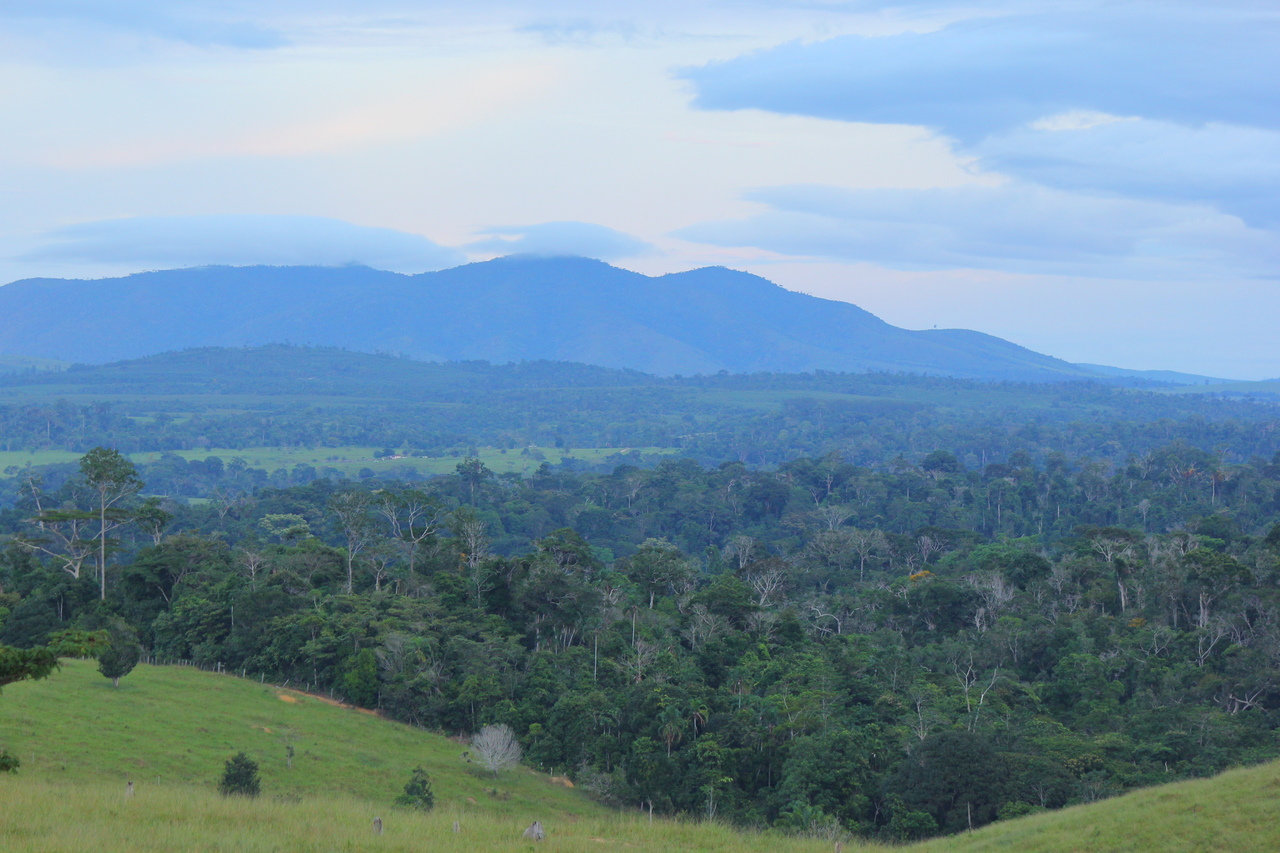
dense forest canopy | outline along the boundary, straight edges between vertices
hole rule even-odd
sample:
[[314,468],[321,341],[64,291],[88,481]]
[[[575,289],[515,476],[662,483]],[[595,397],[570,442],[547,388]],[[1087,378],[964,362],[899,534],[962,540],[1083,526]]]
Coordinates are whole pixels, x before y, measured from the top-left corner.
[[[718,376],[665,380],[567,365],[439,367],[431,395],[360,380],[367,392],[399,397],[371,405],[329,376],[328,400],[252,410],[270,399],[248,374],[226,390],[245,411],[225,412],[172,377],[117,377],[114,402],[8,403],[4,436],[18,447],[84,452],[79,462],[6,468],[0,513],[0,645],[32,649],[65,631],[133,630],[150,655],[287,679],[418,725],[464,734],[496,722],[513,727],[533,764],[563,772],[608,801],[809,832],[842,829],[882,838],[915,838],[1280,755],[1280,454],[1275,407],[1097,385],[1025,386],[884,375]],[[287,437],[299,443],[364,442],[407,457],[399,475],[343,479],[335,469],[259,469],[231,453],[189,458],[171,452],[136,467],[114,449],[248,446]],[[619,450],[601,463],[532,464],[527,475],[494,472],[472,451],[506,442],[514,454],[554,442]],[[429,477],[411,469],[414,454],[447,456],[451,474]],[[99,380],[61,377],[81,394]],[[160,401],[186,409],[165,419]]]
[[1279,409],[1271,400],[1213,399],[1167,387],[1142,390],[1094,382],[996,383],[888,373],[730,374],[664,379],[630,371],[548,362],[496,366],[481,362],[435,364],[334,350],[281,347],[194,350],[114,365],[0,377],[0,452],[66,449],[80,454],[97,445],[127,452],[219,448],[364,446],[395,449],[408,456],[465,455],[480,446],[514,449],[550,446],[677,450],[710,466],[731,458],[758,466],[836,451],[855,465],[878,466],[900,454],[915,458],[944,447],[972,468],[1024,451],[1041,463],[1051,452],[1118,462],[1176,440],[1241,461],[1268,454]]

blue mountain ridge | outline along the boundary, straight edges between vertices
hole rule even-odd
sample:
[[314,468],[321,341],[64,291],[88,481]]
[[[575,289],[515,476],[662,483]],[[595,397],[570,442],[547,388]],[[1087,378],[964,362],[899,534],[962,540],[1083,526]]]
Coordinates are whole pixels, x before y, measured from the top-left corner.
[[535,360],[571,361],[662,375],[728,372],[895,371],[995,380],[1040,381],[1099,378],[1102,374],[979,332],[963,330],[911,331],[892,326],[857,306],[789,291],[758,276],[717,266],[651,277],[585,258],[513,256],[419,275],[405,275],[362,267],[209,267],[155,271],[102,280],[28,279],[0,287],[0,354],[99,364],[194,347],[291,343],[393,353],[428,361],[479,360],[501,363]]

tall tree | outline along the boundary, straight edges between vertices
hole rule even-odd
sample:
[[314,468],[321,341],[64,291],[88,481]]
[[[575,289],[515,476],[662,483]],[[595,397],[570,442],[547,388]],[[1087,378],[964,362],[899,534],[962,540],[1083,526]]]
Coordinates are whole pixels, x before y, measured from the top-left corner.
[[101,598],[105,601],[107,536],[110,531],[126,523],[130,518],[121,505],[141,491],[143,484],[133,463],[116,450],[97,446],[84,455],[80,461],[80,471],[85,481],[97,495],[96,510],[98,521],[98,568],[100,580]]
[[421,544],[437,532],[444,508],[439,500],[420,489],[409,488],[379,490],[376,494],[376,506],[378,511],[388,522],[392,535],[402,548],[408,558],[408,568],[411,577],[415,569],[417,552]]
[[337,517],[346,542],[346,560],[347,580],[345,590],[348,595],[354,591],[354,563],[358,555],[368,546],[375,536],[374,526],[369,513],[372,503],[369,495],[364,492],[350,491],[336,494],[329,500],[329,508]]
[[28,493],[35,509],[35,515],[28,519],[28,523],[35,527],[37,532],[32,535],[17,537],[18,544],[30,551],[44,553],[59,561],[66,572],[75,578],[79,578],[84,563],[92,556],[95,549],[92,540],[86,536],[96,519],[93,513],[75,508],[70,502],[60,507],[46,507],[39,477],[33,474],[26,477],[22,489]]

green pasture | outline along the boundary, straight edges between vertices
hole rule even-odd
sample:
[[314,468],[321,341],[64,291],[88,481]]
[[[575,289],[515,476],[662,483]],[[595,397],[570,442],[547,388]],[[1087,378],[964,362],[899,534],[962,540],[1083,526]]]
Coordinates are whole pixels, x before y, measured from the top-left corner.
[[[115,688],[88,661],[71,661],[46,681],[11,684],[0,697],[0,743],[24,762],[17,774],[0,774],[0,849],[7,851],[292,851],[531,850],[520,834],[534,819],[544,822],[547,849],[577,851],[609,849],[739,851],[830,851],[832,843],[737,831],[715,823],[657,820],[600,806],[580,792],[523,767],[504,772],[496,779],[464,762],[465,744],[316,697],[239,677],[184,668],[141,665]],[[256,800],[219,797],[215,788],[225,760],[242,749],[260,764],[262,795]],[[432,779],[437,807],[427,815],[392,806],[416,765],[426,768]],[[371,828],[374,816],[382,818],[385,834],[376,837]],[[292,768],[288,767],[287,746],[294,746]],[[126,797],[126,782],[134,782],[134,796]]]
[[937,840],[906,849],[923,853],[1146,853],[1249,853],[1280,850],[1280,761],[1229,771],[1213,778],[1181,782],[1132,792],[1120,797],[990,825],[975,832]]
[[[57,783],[83,783],[133,780],[138,787],[192,786],[213,791],[226,759],[242,750],[259,763],[264,794],[308,797],[339,793],[374,803],[390,803],[402,790],[414,767],[421,764],[431,775],[438,805],[463,810],[473,800],[494,814],[519,816],[533,810],[560,816],[602,816],[610,812],[579,793],[551,782],[548,776],[520,767],[493,778],[465,761],[463,743],[305,693],[230,675],[205,672],[189,667],[140,665],[116,687],[97,672],[96,662],[70,660],[46,681],[9,684],[0,695],[0,744],[22,760],[19,779]],[[289,768],[288,747],[295,752]]]
[[[12,684],[0,696],[0,744],[24,761],[17,773],[0,775],[0,849],[7,851],[289,851],[532,850],[520,833],[533,819],[543,821],[548,837],[540,847],[551,850],[730,851],[777,853],[831,851],[835,841],[736,830],[712,821],[648,819],[634,811],[616,812],[526,767],[507,771],[496,780],[465,762],[463,742],[423,731],[315,696],[239,677],[176,667],[140,666],[114,689],[89,661],[70,661],[47,681]],[[1216,778],[1175,783],[1094,803],[994,824],[974,832],[895,848],[842,840],[846,852],[901,850],[907,853],[1239,853],[1280,850],[1280,762],[1226,772]],[[225,759],[242,749],[261,764],[262,796],[255,800],[219,797],[214,789]],[[417,764],[429,770],[436,795],[436,809],[427,815],[396,808],[391,803]],[[385,834],[373,834],[372,818],[381,817]],[[134,782],[134,796],[126,797],[127,781]]]

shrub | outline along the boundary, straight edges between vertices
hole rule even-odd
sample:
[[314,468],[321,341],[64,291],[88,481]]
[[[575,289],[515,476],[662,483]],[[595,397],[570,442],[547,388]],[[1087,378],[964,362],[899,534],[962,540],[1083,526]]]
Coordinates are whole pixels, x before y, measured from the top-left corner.
[[132,628],[123,623],[115,623],[108,630],[108,644],[98,652],[99,670],[102,675],[112,680],[114,686],[118,687],[120,678],[132,671],[139,661],[141,654],[141,650],[137,634]]
[[414,769],[410,781],[405,785],[403,794],[396,799],[395,803],[398,805],[428,811],[434,807],[434,796],[428,774],[420,765]]
[[258,764],[247,756],[243,751],[227,761],[219,787],[219,792],[225,796],[235,795],[251,797],[257,797],[260,792],[260,785],[258,775]]

